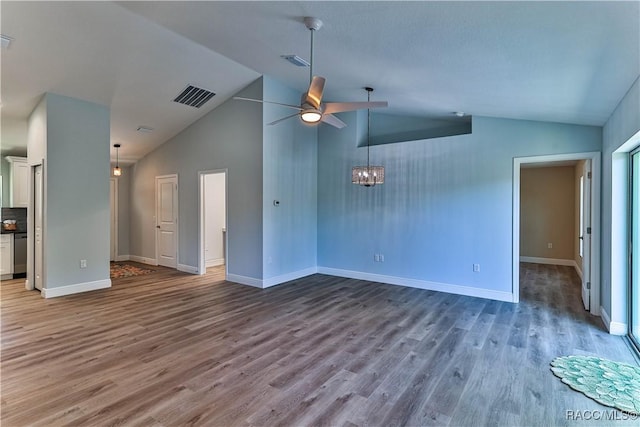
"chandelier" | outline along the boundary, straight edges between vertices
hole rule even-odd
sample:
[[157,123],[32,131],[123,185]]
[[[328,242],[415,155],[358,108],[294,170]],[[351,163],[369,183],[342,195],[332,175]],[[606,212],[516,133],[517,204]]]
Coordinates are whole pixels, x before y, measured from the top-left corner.
[[[367,187],[371,187],[380,184],[384,183],[384,166],[370,166],[370,116],[371,114],[370,109],[367,109],[367,166],[354,166],[352,169],[352,183]],[[367,101],[370,102],[370,96],[373,88],[369,87],[365,87],[367,94]]]

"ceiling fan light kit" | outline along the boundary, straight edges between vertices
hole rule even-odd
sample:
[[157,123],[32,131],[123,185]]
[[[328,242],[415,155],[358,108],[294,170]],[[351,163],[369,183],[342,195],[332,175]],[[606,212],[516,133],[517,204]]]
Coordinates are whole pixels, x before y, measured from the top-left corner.
[[306,123],[311,123],[311,124],[319,122],[322,118],[322,113],[315,109],[309,109],[302,111],[300,114],[301,120],[305,122]]
[[[278,105],[297,110],[298,112],[271,122],[267,124],[269,126],[277,124],[292,117],[299,116],[302,122],[308,124],[318,124],[322,122],[340,129],[346,127],[345,123],[333,114],[334,113],[353,111],[361,109],[387,107],[388,103],[384,101],[372,103],[368,102],[322,102],[324,87],[326,79],[320,76],[314,76],[314,32],[319,30],[323,24],[320,19],[312,17],[304,17],[304,24],[311,34],[310,60],[308,64],[310,69],[310,77],[308,90],[302,94],[300,106],[296,105],[286,104],[264,100],[234,97],[235,100],[250,101],[262,103]],[[294,55],[283,55],[282,57],[297,65],[303,66],[307,62]]]
[[[376,185],[384,183],[384,176],[385,174],[383,166],[371,166],[370,161],[370,109],[367,109],[367,166],[354,166],[352,169],[352,183],[366,187],[372,187]],[[365,87],[368,102],[370,102],[370,95],[373,90],[371,87]]]

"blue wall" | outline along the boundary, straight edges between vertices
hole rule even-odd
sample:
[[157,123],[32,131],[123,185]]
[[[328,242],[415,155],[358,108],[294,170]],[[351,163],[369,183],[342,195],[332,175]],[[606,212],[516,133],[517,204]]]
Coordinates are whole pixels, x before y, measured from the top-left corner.
[[[303,125],[298,117],[294,117],[272,126],[265,125],[297,111],[272,104],[264,104],[263,117],[264,121],[263,154],[263,278],[277,282],[302,275],[309,274],[307,270],[316,268],[317,236],[317,127]],[[264,99],[277,102],[298,105],[300,101],[300,93],[267,76],[263,77]],[[279,205],[274,207],[274,200],[279,200]]]
[[[385,184],[369,189],[350,184],[350,167],[366,163],[366,148],[357,148],[357,120],[367,120],[364,114],[348,113],[340,116],[350,126],[340,131],[323,125],[319,130],[318,153],[318,267],[349,275],[356,272],[418,281],[410,283],[416,286],[436,284],[438,289],[461,287],[480,289],[474,295],[508,299],[512,289],[512,170],[514,157],[581,152],[601,151],[602,128],[583,126],[479,117],[473,117],[473,134],[371,147],[372,163],[385,165]],[[374,254],[384,254],[384,262],[374,262]],[[480,264],[482,271],[474,273],[472,264]]]

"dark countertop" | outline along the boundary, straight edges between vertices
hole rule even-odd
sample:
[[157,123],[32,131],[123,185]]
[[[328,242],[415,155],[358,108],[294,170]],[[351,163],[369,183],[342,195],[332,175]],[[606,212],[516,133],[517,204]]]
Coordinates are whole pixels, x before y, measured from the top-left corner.
[[25,233],[28,231],[19,229],[15,230],[5,230],[3,227],[1,230],[1,234],[12,234]]

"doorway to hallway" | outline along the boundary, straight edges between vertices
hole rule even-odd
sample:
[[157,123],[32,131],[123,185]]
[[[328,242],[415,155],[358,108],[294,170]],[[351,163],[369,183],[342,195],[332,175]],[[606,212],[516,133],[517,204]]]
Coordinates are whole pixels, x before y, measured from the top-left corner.
[[228,259],[227,243],[228,241],[227,218],[227,169],[199,172],[200,195],[199,260],[198,270],[199,274],[205,274],[208,268],[224,265],[226,278]]

